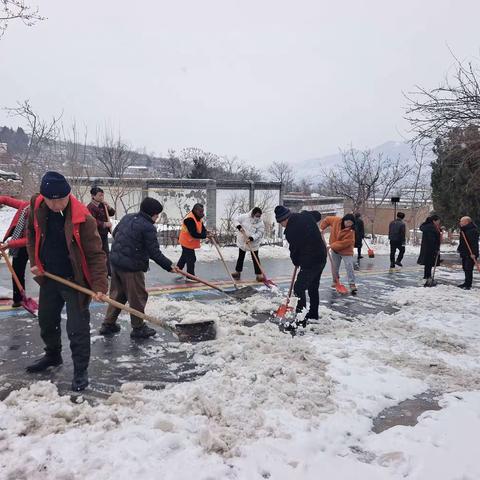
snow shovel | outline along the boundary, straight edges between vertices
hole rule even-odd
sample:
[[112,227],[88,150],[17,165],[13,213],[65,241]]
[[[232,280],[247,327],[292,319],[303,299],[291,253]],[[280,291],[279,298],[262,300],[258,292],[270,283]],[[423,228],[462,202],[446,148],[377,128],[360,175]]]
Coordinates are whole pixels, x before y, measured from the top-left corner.
[[249,243],[250,242],[248,237],[247,236],[244,231],[240,231],[244,237],[247,247],[248,251],[250,251],[254,261],[260,270],[262,274],[263,278],[263,283],[269,288],[275,287],[277,286],[272,280],[268,279],[263,268],[260,263],[258,257],[254,251],[250,248]]
[[289,306],[289,304],[292,294],[293,287],[296,277],[298,269],[298,266],[295,266],[287,298],[284,304],[280,305],[280,306],[277,310],[275,316],[280,319],[283,319],[287,313],[287,312],[292,310],[292,307]]
[[[181,342],[196,341],[205,341],[215,339],[216,335],[215,325],[213,321],[208,321],[171,325],[163,320],[156,318],[116,301],[104,294],[103,299],[106,303],[150,322],[174,334]],[[45,271],[43,275],[89,296],[95,296],[96,292],[63,278]]]
[[374,251],[368,244],[364,238],[363,240],[364,242],[367,247],[367,251],[369,259],[370,258],[374,258],[375,256]]
[[17,287],[22,297],[21,304],[24,309],[35,316],[37,316],[38,306],[37,302],[33,298],[27,297],[24,288],[23,288],[15,271],[14,270],[10,260],[4,250],[1,250],[1,253],[14,280]]
[[[335,273],[333,264],[333,260],[331,254],[330,249],[327,245],[327,252],[331,268],[332,276],[333,279],[335,283],[335,288],[337,292],[343,295],[349,294],[348,293],[348,291],[346,287],[341,283],[340,282],[338,275]],[[321,235],[323,240],[326,246],[326,244],[325,239],[322,231],[321,230]]]
[[433,270],[431,279],[427,280],[427,281],[425,285],[429,287],[433,287],[436,286],[436,283],[434,279],[435,278],[436,268],[437,266],[440,253],[440,250],[436,253],[435,262]]
[[257,293],[257,290],[250,286],[239,288],[236,282],[227,266],[222,253],[219,245],[215,238],[211,236],[211,241],[215,247],[218,253],[227,273],[231,279],[235,289],[235,291],[229,293],[237,298],[247,298]]
[[[463,237],[468,249],[471,256],[474,256],[473,252],[469,243],[464,232],[462,230],[461,233]],[[480,272],[480,264],[476,258],[475,257],[474,261],[478,271]]]
[[241,296],[237,297],[234,295],[238,292],[228,292],[209,282],[196,276],[180,270],[178,273],[197,282],[201,283],[209,287],[218,291],[231,298],[238,299],[236,300],[241,299]]

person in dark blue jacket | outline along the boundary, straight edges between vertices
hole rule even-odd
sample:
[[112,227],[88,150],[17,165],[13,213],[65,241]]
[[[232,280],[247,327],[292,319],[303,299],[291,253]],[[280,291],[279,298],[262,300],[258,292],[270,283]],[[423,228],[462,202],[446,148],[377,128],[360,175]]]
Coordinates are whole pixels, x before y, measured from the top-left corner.
[[[149,268],[149,260],[151,259],[168,272],[178,272],[178,268],[165,256],[161,253],[157,237],[157,231],[154,225],[163,209],[162,205],[155,199],[147,197],[141,202],[139,213],[125,215],[113,231],[113,242],[110,257],[112,270],[110,290],[109,297],[123,304],[128,302],[130,306],[143,313],[148,298],[148,294],[145,287],[145,273]],[[119,309],[110,305],[107,310],[105,318],[99,332],[103,335],[118,333],[120,328],[116,321],[120,313]],[[131,315],[132,330],[130,336],[134,338],[147,338],[156,334],[155,329],[148,327],[142,318]]]
[[276,221],[285,228],[285,236],[289,245],[291,262],[300,269],[294,287],[295,296],[299,299],[296,310],[299,314],[306,306],[306,290],[310,300],[309,310],[301,324],[305,326],[308,319],[318,319],[319,297],[319,286],[321,275],[326,263],[327,251],[317,223],[321,220],[321,213],[304,211],[300,213],[293,213],[287,208],[283,206],[276,206],[275,211]]

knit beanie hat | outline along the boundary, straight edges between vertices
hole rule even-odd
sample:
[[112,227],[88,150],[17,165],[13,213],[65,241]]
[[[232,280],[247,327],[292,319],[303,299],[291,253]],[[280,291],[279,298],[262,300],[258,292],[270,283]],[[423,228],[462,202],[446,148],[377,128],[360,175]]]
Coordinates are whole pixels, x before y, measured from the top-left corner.
[[63,198],[69,195],[71,191],[71,188],[64,176],[57,172],[53,171],[47,171],[42,178],[40,188],[40,192],[45,198],[50,199],[56,199]]
[[287,208],[282,205],[278,205],[280,206],[276,206],[274,210],[276,221],[279,223],[287,219],[291,216],[291,211]]
[[163,211],[163,207],[158,200],[155,199],[150,197],[146,197],[141,203],[140,207],[140,211],[152,217],[162,212]]
[[317,221],[317,223],[321,220],[322,216],[320,212],[315,210],[311,211],[308,212],[313,216],[313,217],[316,223]]

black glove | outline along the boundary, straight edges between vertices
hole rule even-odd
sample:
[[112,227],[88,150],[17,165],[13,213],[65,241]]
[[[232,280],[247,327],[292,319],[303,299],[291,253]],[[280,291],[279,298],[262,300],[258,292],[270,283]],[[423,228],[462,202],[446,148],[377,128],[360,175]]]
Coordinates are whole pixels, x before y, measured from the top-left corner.
[[250,236],[249,239],[250,242],[253,242],[254,241],[253,237]]
[[237,225],[236,227],[240,232],[242,230],[242,226],[241,225]]

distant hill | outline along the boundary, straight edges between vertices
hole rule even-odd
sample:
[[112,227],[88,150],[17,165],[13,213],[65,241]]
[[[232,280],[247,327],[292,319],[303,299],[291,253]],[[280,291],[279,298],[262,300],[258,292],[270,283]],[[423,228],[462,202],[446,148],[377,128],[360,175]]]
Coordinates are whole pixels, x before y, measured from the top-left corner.
[[[342,156],[340,152],[335,154],[329,155],[322,157],[305,160],[293,163],[292,166],[297,179],[307,178],[313,182],[317,182],[320,178],[323,170],[332,168],[340,164],[342,160]],[[374,154],[382,153],[386,156],[395,158],[399,157],[409,162],[413,161],[413,157],[410,144],[403,142],[389,141],[371,149]],[[434,156],[430,153],[432,156],[432,161]]]

